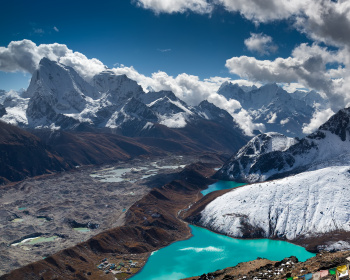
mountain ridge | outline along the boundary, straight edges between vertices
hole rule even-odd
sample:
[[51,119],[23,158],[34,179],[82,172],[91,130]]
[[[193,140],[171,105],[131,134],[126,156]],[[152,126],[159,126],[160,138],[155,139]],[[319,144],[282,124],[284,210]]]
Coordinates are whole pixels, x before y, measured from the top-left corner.
[[251,182],[263,181],[299,173],[308,169],[317,169],[318,166],[329,166],[330,162],[333,165],[345,164],[349,162],[344,155],[350,153],[349,137],[350,125],[350,108],[346,108],[339,111],[328,120],[325,124],[321,125],[317,131],[301,139],[297,140],[285,150],[268,150],[262,153],[257,153],[255,148],[254,152],[251,147],[255,147],[258,138],[264,138],[265,134],[255,137],[226,163],[217,173],[216,177],[221,179]]

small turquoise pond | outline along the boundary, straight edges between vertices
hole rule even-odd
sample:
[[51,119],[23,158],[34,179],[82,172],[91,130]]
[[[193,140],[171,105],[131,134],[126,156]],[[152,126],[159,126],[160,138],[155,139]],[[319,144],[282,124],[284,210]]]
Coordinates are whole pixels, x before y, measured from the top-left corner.
[[209,193],[219,190],[230,189],[241,186],[247,184],[245,183],[239,183],[231,181],[219,181],[209,186],[208,187],[208,188],[200,192],[204,195],[202,196],[204,196]]
[[[135,280],[176,280],[188,277],[195,276],[236,265],[241,262],[254,260],[259,257],[277,261],[292,256],[296,256],[301,262],[316,255],[307,251],[302,247],[287,242],[265,239],[257,239],[253,240],[241,239],[236,239],[221,235],[199,227],[194,226],[190,226],[193,235],[190,239],[174,243],[153,253],[142,270],[130,279]],[[206,190],[202,192],[204,195],[215,190],[233,188],[244,184],[220,181],[212,185]]]

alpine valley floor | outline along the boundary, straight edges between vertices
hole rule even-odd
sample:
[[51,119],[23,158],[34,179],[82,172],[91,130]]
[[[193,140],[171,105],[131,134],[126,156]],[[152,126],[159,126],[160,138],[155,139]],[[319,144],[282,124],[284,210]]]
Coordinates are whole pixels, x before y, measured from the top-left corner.
[[160,187],[173,180],[179,178],[179,173],[185,165],[198,160],[207,160],[218,164],[216,157],[174,156],[158,158],[140,158],[114,165],[108,165],[97,167],[87,167],[77,168],[72,171],[42,176],[3,186],[0,190],[1,235],[0,240],[1,247],[0,256],[1,264],[0,273],[4,274],[35,261],[39,261],[61,250],[69,248],[94,236],[104,231],[124,225],[126,214],[131,206],[156,187]]

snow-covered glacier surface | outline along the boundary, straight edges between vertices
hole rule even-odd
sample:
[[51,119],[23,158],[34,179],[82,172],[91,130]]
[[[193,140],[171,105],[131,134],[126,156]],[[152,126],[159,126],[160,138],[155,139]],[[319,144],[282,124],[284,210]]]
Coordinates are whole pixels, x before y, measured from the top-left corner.
[[349,197],[350,191],[350,166],[336,166],[302,173],[279,180],[253,184],[238,188],[217,198],[207,205],[201,213],[199,224],[215,231],[235,237],[243,237],[246,232],[260,232],[261,237],[272,237],[285,238],[292,240],[300,236],[309,237],[338,230],[350,231],[350,201]]

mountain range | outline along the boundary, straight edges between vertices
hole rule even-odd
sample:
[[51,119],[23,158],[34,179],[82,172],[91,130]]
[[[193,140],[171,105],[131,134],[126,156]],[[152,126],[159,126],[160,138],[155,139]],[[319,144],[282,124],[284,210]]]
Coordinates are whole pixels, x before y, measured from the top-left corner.
[[[159,124],[169,128],[183,128],[190,124],[195,124],[201,121],[211,121],[223,125],[225,129],[234,130],[241,134],[239,119],[205,100],[196,106],[192,106],[180,99],[172,91],[146,92],[134,81],[123,75],[117,75],[112,71],[107,69],[96,75],[88,82],[81,77],[73,68],[48,59],[44,57],[40,62],[38,69],[33,74],[28,89],[17,93],[13,91],[8,92],[0,91],[0,117],[3,121],[27,128],[44,128],[85,131],[89,130],[102,129],[127,136],[135,136],[151,134],[155,124]],[[254,86],[248,87],[226,82],[221,85],[217,93],[228,99],[234,99],[238,101],[254,122],[264,124],[266,131],[275,131],[292,137],[304,135],[302,129],[304,125],[309,123],[313,115],[317,110],[329,107],[328,101],[316,92],[297,91],[293,93],[288,93],[276,84],[268,84],[258,88]]]
[[190,106],[175,96],[175,94],[169,91],[151,92],[145,93],[140,85],[124,75],[117,75],[108,69],[94,76],[90,84],[80,77],[74,69],[59,63],[44,58],[40,61],[39,68],[33,73],[29,88],[20,95],[13,93],[9,95],[3,95],[1,102],[7,113],[4,112],[3,120],[23,127],[36,128],[50,128],[76,130],[101,129],[105,128],[127,136],[137,136],[153,129],[155,124],[160,124],[170,128],[182,128],[190,123],[194,123],[200,120],[216,121],[239,130],[238,125],[228,113],[205,101],[196,106]]

